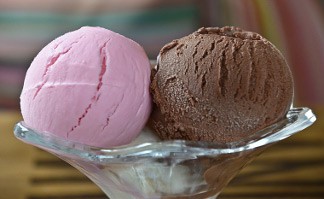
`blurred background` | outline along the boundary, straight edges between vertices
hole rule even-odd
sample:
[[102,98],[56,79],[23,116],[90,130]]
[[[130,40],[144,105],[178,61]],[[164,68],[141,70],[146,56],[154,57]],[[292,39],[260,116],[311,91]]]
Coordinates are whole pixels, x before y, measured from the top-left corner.
[[323,90],[324,82],[324,0],[216,0],[160,0],[136,0],[90,0],[49,0],[45,1],[29,0],[0,0],[0,109],[19,109],[19,97],[25,73],[33,58],[47,43],[65,32],[75,30],[83,26],[101,26],[113,30],[133,39],[142,45],[151,59],[155,59],[161,47],[172,40],[186,35],[203,26],[219,26],[232,25],[260,33],[272,42],[281,50],[288,61],[294,74],[296,90],[295,102],[304,106],[316,106],[324,104],[324,94]]

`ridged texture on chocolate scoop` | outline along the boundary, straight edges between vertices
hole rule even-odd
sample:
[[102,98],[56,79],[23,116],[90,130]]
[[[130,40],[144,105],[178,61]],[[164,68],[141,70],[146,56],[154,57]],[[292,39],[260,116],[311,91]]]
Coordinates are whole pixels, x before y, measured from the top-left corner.
[[292,102],[293,94],[293,81],[291,72],[282,54],[268,41],[258,34],[231,27],[222,28],[203,28],[185,37],[173,41],[162,48],[158,58],[158,63],[152,74],[151,90],[155,106],[152,114],[150,123],[162,139],[178,139],[210,141],[225,143],[239,140],[284,118]]

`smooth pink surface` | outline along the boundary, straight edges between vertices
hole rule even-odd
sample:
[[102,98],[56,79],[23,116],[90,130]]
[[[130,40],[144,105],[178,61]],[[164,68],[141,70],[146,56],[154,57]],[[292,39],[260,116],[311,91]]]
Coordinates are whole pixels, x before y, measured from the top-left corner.
[[138,135],[148,119],[151,108],[151,99],[149,94],[150,68],[149,61],[142,47],[135,42],[123,36],[103,28],[95,27],[82,27],[81,29],[68,33],[54,40],[40,51],[33,61],[27,72],[21,97],[21,109],[24,120],[27,125],[41,132],[50,132],[60,137],[98,147],[109,147],[127,144]]

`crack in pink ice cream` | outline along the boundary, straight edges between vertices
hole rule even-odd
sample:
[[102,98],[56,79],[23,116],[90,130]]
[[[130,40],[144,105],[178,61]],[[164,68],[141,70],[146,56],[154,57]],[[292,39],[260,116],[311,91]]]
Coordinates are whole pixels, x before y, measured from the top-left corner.
[[[41,84],[36,86],[37,89],[33,98],[34,99],[36,98],[38,94],[46,83],[47,83],[48,79],[48,72],[51,66],[53,66],[59,58],[63,55],[67,54],[72,48],[74,44],[78,43],[82,37],[81,35],[80,39],[72,43],[70,47],[62,52],[60,52],[56,55],[52,56],[49,60],[49,61],[46,65],[45,70],[42,77],[43,80]],[[54,49],[58,49],[57,48],[61,42],[54,47]]]
[[[78,123],[78,124],[73,126],[69,132],[67,133],[67,137],[69,137],[70,133],[74,131],[76,128],[80,126],[83,119],[84,118],[85,118],[87,114],[90,110],[92,106],[92,104],[98,101],[100,96],[100,92],[99,92],[103,84],[103,77],[105,74],[107,69],[106,60],[107,62],[106,52],[105,47],[106,49],[107,44],[110,40],[109,38],[108,41],[106,41],[100,49],[101,65],[101,70],[99,76],[99,81],[97,86],[96,87],[96,91],[95,95],[91,98],[91,102],[86,108],[84,112],[80,118],[79,116]],[[108,124],[105,125],[105,126],[106,127]]]
[[111,114],[108,115],[106,119],[106,123],[103,127],[103,131],[109,124],[110,117],[112,117],[116,112],[121,103],[123,102],[124,98],[125,95],[123,94],[121,98],[120,103],[117,104],[113,110]]

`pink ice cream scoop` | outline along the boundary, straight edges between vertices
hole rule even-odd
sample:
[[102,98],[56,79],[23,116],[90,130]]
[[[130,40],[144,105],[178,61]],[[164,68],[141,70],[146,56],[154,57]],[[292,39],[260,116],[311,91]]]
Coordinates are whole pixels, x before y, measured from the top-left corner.
[[150,74],[150,64],[146,54],[141,46],[135,42],[121,35],[106,29],[98,27],[82,27],[81,29],[68,33],[56,39],[43,48],[35,58],[27,72],[21,96],[21,109],[24,120],[27,125],[41,132],[48,133],[73,141],[99,147],[109,147],[127,144],[138,135],[148,119],[151,109],[151,100],[149,92]]

